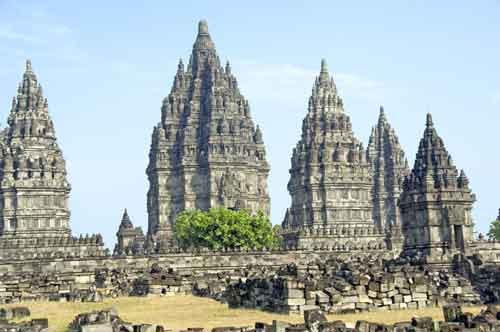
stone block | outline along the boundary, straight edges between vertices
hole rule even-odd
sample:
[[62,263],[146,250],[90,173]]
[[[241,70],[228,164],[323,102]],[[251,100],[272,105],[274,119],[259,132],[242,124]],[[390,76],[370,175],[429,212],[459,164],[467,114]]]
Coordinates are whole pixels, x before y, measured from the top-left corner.
[[289,305],[305,305],[306,303],[306,302],[305,298],[289,298],[285,299],[285,304]]
[[373,301],[366,295],[359,295],[358,298],[358,302],[363,303],[372,303]]
[[369,304],[367,303],[366,303],[359,302],[355,304],[355,307],[356,309],[364,311],[365,310],[368,308]]
[[326,317],[320,310],[316,309],[313,309],[309,310],[304,310],[304,320],[306,327],[310,330],[311,330],[315,327],[317,328],[320,323],[328,322],[327,321]]
[[272,325],[272,332],[286,332],[286,328],[290,326],[290,323],[281,321],[273,320]]
[[358,296],[346,296],[345,298],[344,296],[342,302],[345,303],[354,303],[358,302]]
[[284,296],[287,298],[305,298],[305,294],[303,289],[286,288],[284,292]]
[[382,304],[385,306],[393,304],[393,303],[391,298],[383,298],[382,300]]
[[112,323],[107,322],[106,323],[98,324],[93,324],[85,325],[81,326],[81,332],[113,332],[113,328],[111,324]]
[[316,302],[321,304],[322,303],[328,303],[330,301],[330,297],[325,293],[321,291],[317,291],[315,295],[316,295]]
[[419,300],[426,300],[428,298],[427,293],[412,293],[412,298],[414,301]]
[[399,294],[395,295],[392,297],[393,301],[393,303],[394,303],[398,304],[403,302],[403,296]]

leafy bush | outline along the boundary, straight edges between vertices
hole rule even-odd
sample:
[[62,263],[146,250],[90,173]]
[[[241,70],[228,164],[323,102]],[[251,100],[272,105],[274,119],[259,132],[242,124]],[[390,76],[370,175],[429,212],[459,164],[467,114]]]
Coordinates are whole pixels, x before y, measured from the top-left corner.
[[220,207],[204,211],[198,210],[184,211],[177,216],[174,231],[175,236],[181,246],[186,247],[194,247],[198,248],[203,247],[211,249],[232,248],[237,248],[248,249],[255,248],[259,249],[264,248],[272,248],[278,246],[281,239],[267,217],[261,212],[254,215],[245,210],[232,210]]
[[500,220],[493,220],[495,221],[491,222],[490,227],[488,234],[488,237],[493,240],[500,240]]

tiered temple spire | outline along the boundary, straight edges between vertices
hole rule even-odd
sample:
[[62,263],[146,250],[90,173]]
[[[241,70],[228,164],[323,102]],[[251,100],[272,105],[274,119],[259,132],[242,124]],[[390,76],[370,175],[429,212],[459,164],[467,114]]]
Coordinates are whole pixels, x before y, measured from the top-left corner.
[[468,252],[468,244],[473,238],[473,224],[471,211],[475,198],[469,187],[469,182],[463,170],[459,173],[434,126],[431,115],[427,113],[426,126],[423,137],[420,142],[414,166],[409,175],[404,182],[404,189],[401,195],[400,202],[403,232],[405,237],[404,251],[411,254],[418,251],[428,256],[430,260],[444,259],[448,254]]
[[[344,111],[342,99],[338,96],[335,84],[328,72],[326,61],[322,60],[320,73],[315,81],[309,101],[308,112],[303,122],[301,139],[293,150],[291,173],[288,189],[292,198],[292,204],[286,215],[283,225],[283,231],[289,242],[295,241],[302,245],[323,245],[318,241],[323,241],[325,245],[331,245],[336,241],[353,241],[357,236],[359,246],[364,240],[371,242],[380,241],[372,219],[372,202],[371,197],[372,177],[363,146],[354,136],[349,116]],[[300,233],[306,229],[314,231],[321,228],[321,233],[332,235],[321,240],[301,238]]]
[[48,101],[44,98],[42,88],[37,79],[30,60],[27,60],[22,82],[12,103],[12,107],[8,119],[8,128],[2,133],[1,142],[0,157],[2,161],[0,176],[1,181],[0,198],[2,209],[0,209],[0,226],[2,235],[7,236],[29,237],[70,236],[68,201],[70,186],[66,178],[65,161],[56,140],[54,126],[48,111]]
[[373,217],[376,225],[390,236],[392,241],[400,243],[402,239],[401,235],[400,214],[397,204],[403,185],[404,178],[409,172],[408,162],[394,130],[389,123],[385,114],[383,106],[381,106],[377,125],[373,126],[367,149],[367,158],[371,166],[373,174],[373,186],[372,190],[373,204]]
[[148,194],[149,234],[160,242],[171,239],[171,234],[176,215],[183,210],[208,208],[221,205],[232,208],[245,208],[255,212],[261,210],[269,214],[269,197],[267,187],[268,165],[266,161],[265,150],[260,129],[256,128],[251,118],[249,104],[241,94],[229,63],[222,67],[209,33],[206,21],[200,21],[198,28],[198,34],[186,69],[180,60],[170,94],[163,101],[161,122],[154,128],[150,153],[150,161],[147,170],[150,186]]

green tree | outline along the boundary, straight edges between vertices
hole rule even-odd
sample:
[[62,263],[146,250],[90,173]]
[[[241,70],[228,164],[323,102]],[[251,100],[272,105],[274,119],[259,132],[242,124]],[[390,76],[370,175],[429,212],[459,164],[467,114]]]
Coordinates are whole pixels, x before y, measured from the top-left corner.
[[500,240],[500,220],[497,219],[492,222],[491,221],[490,228],[488,234],[487,234],[490,239],[495,240]]
[[181,246],[186,247],[205,247],[211,249],[234,248],[250,249],[253,248],[274,248],[280,244],[281,239],[266,216],[260,212],[254,215],[245,210],[231,210],[226,208],[220,207],[204,211],[198,210],[184,211],[177,216],[174,228],[174,233]]

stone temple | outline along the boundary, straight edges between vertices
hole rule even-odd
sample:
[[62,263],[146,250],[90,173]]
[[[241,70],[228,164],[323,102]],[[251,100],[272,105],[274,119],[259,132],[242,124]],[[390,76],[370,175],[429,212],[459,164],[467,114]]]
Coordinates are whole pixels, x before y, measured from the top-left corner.
[[143,253],[145,249],[144,247],[146,243],[142,228],[140,227],[134,227],[126,208],[123,213],[122,219],[117,234],[116,232],[117,239],[117,243],[115,246],[113,253],[115,255],[129,255]]
[[385,246],[384,233],[374,225],[372,214],[372,175],[363,144],[354,136],[350,119],[344,110],[343,102],[337,91],[336,86],[328,71],[326,61],[321,62],[321,71],[314,84],[309,102],[308,112],[303,121],[301,138],[294,149],[291,160],[290,179],[288,185],[292,203],[286,214],[282,227],[287,244],[303,247],[322,247],[341,246],[347,249],[358,247],[377,247]]
[[270,203],[267,185],[267,179],[269,171],[261,130],[253,124],[248,102],[239,91],[237,82],[231,71],[229,63],[222,67],[205,21],[200,21],[198,33],[187,67],[180,60],[171,92],[163,101],[161,112],[161,121],[153,130],[147,173],[150,185],[147,198],[148,218],[148,237],[154,238],[156,243],[168,243],[172,238],[172,228],[177,214],[183,210],[198,209],[206,210],[212,207],[223,206],[230,208],[245,208],[252,212],[262,211],[269,215]]
[[414,166],[411,172],[404,182],[404,189],[401,195],[399,205],[401,212],[402,228],[404,236],[404,253],[412,255],[418,252],[424,254],[429,262],[449,261],[451,257],[457,254],[469,254],[469,245],[473,240],[473,224],[471,212],[475,197],[469,186],[469,181],[463,170],[459,173],[444,145],[443,141],[438,135],[433,123],[431,115],[428,114],[424,134],[419,145]]
[[367,159],[371,165],[373,180],[372,194],[373,200],[373,218],[375,223],[380,230],[386,233],[390,240],[391,245],[401,249],[402,242],[401,223],[401,217],[397,203],[403,188],[403,182],[405,177],[409,172],[408,163],[398,138],[386,117],[383,107],[380,107],[380,112],[377,125],[372,128],[367,149]]
[[18,87],[17,94],[13,99],[7,127],[1,132],[0,143],[0,251],[3,258],[10,255],[48,252],[52,253],[98,255],[103,253],[103,244],[100,235],[80,239],[72,238],[69,221],[70,217],[68,202],[71,187],[67,179],[65,160],[56,140],[54,125],[48,110],[48,102],[28,59],[22,82]]
[[221,66],[206,25],[202,20],[187,68],[180,62],[170,94],[163,101],[161,121],[153,131],[147,175],[150,183],[147,205],[149,217],[148,234],[135,227],[126,209],[119,224],[114,255],[105,250],[100,235],[76,238],[71,235],[68,203],[70,191],[64,157],[56,137],[47,102],[29,61],[9,115],[7,127],[0,132],[0,302],[7,303],[29,300],[73,301],[94,300],[101,290],[105,296],[191,293],[224,299],[232,305],[255,305],[283,313],[315,308],[345,312],[369,310],[415,309],[449,300],[475,303],[480,297],[489,303],[499,301],[500,242],[474,238],[471,211],[475,198],[464,172],[455,167],[429,115],[411,172],[397,136],[382,108],[366,149],[353,133],[351,122],[324,61],[314,83],[300,139],[293,151],[288,188],[292,201],[282,225],[283,247],[270,249],[230,248],[216,251],[178,247],[171,234],[176,215],[183,210],[206,209],[217,206],[269,213],[270,205],[267,187],[268,166],[261,132],[251,119],[248,103],[239,91],[229,65]]

